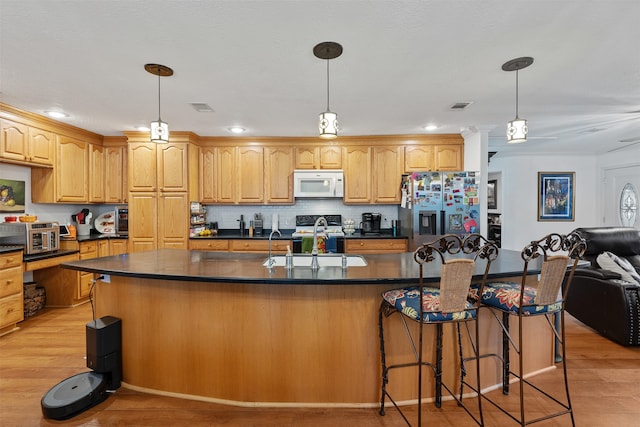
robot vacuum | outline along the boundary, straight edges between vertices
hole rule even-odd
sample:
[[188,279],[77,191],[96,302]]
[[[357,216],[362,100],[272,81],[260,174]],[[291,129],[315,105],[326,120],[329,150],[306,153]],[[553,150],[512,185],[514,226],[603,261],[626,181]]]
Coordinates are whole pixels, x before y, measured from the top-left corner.
[[62,420],[70,418],[90,408],[103,401],[108,397],[107,388],[107,381],[104,375],[93,372],[84,372],[68,378],[59,383],[48,391],[41,400],[41,405],[43,413],[45,417],[57,420]]

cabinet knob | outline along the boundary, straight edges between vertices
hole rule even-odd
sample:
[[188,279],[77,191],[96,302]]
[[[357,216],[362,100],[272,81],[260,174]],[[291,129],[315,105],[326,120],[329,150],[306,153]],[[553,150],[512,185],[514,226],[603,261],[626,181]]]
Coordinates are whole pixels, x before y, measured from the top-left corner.
[[8,285],[9,285],[14,282],[12,281],[14,280],[10,279],[8,281],[7,279],[5,283]]
[[364,242],[360,242],[360,246],[364,246]]

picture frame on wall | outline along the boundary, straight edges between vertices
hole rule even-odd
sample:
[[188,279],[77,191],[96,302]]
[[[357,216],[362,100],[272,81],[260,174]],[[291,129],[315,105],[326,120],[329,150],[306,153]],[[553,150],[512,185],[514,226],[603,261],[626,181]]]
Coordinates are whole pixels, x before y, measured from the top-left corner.
[[538,172],[538,221],[575,221],[575,172]]
[[487,195],[488,209],[497,209],[497,191],[498,187],[497,180],[489,180],[487,186]]

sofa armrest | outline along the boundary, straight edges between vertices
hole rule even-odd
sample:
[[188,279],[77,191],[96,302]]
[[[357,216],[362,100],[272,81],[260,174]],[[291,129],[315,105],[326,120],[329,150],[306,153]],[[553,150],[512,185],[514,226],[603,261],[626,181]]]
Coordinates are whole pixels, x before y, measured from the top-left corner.
[[598,269],[590,267],[584,268],[579,268],[575,270],[574,276],[589,277],[602,280],[617,279],[621,279],[621,275],[619,273],[608,270],[602,269]]

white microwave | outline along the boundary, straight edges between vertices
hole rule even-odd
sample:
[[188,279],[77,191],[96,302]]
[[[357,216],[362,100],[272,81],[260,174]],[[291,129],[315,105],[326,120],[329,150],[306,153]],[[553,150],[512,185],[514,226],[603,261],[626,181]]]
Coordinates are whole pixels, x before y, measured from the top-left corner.
[[344,175],[342,170],[294,170],[294,197],[299,198],[342,198],[344,195]]

